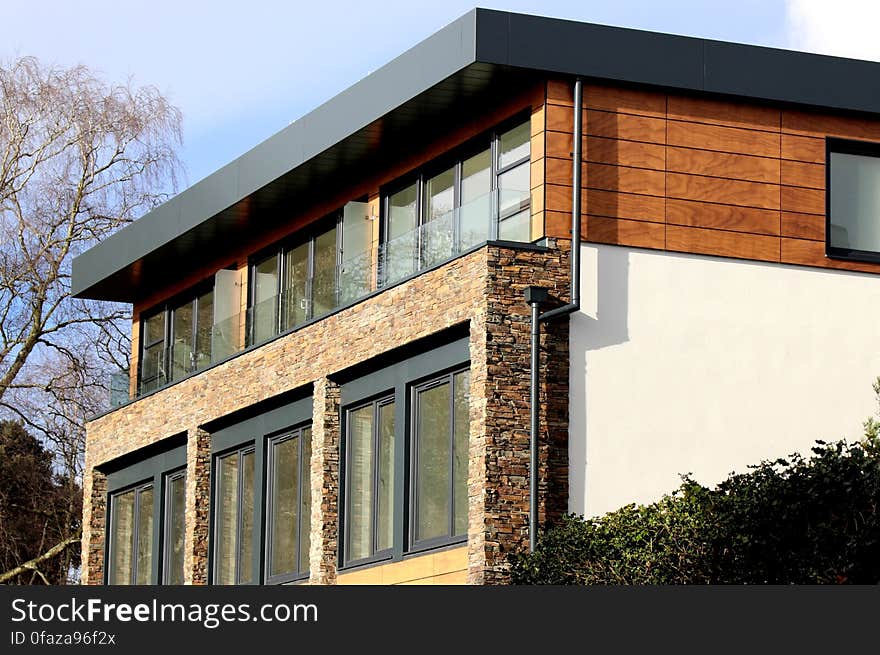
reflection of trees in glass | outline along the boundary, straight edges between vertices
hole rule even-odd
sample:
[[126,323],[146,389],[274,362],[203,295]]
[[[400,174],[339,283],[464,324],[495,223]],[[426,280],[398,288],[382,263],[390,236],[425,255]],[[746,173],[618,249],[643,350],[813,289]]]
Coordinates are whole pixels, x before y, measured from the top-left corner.
[[394,481],[393,477],[394,443],[394,401],[383,399],[349,411],[347,415],[348,430],[347,445],[348,458],[346,473],[348,502],[346,525],[347,550],[346,558],[349,562],[369,557],[392,546]]
[[417,394],[416,458],[415,539],[420,541],[467,533],[467,481],[469,426],[469,371],[462,371],[420,389]]

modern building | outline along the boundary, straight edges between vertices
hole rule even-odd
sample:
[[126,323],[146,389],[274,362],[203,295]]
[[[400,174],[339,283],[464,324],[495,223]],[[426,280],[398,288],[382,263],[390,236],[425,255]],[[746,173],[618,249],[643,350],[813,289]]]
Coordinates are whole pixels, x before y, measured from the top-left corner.
[[504,583],[510,554],[529,547],[530,514],[541,527],[567,511],[595,516],[630,502],[649,502],[676,487],[683,472],[709,485],[760,460],[808,450],[816,438],[855,437],[874,408],[872,386],[880,364],[880,64],[476,9],[73,261],[75,296],[134,304],[129,400],[88,423],[82,551],[85,583]]

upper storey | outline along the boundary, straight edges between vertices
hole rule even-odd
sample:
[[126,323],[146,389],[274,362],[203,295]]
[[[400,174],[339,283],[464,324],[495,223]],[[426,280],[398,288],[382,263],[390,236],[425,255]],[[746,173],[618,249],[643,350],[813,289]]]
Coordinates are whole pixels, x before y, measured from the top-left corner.
[[[578,75],[586,78],[793,105],[806,105],[834,112],[880,114],[880,64],[494,11],[475,9],[247,153],[74,260],[72,290],[79,297],[132,302],[143,307],[163,289],[179,287],[181,277],[218,271],[224,254],[249,243],[265,243],[267,234],[290,232],[290,207],[315,207],[370,171],[394,168],[412,153],[412,144],[428,142],[498,107],[498,98],[510,98],[549,76]],[[496,148],[506,125],[488,137],[489,148]],[[840,154],[850,157],[869,156],[842,145]],[[348,200],[358,200],[356,188]],[[534,222],[528,238],[535,239]]]

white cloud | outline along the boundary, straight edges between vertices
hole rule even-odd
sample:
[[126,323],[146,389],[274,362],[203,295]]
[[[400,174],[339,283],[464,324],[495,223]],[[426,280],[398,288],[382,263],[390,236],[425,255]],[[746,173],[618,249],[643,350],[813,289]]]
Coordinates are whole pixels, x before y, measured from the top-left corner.
[[791,48],[825,54],[880,61],[880,41],[877,37],[877,29],[880,22],[880,3],[875,0],[786,0],[786,20]]

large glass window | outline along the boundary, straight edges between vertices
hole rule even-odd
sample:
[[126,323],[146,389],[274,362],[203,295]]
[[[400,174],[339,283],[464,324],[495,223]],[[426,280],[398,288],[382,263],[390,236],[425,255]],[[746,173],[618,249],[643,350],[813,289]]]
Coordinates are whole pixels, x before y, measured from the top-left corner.
[[353,562],[374,558],[390,551],[393,539],[394,469],[394,397],[387,397],[346,411],[346,507],[345,562]]
[[468,532],[469,380],[469,339],[463,335],[444,345],[412,355],[341,383],[342,426],[341,463],[342,526],[340,540],[341,566],[351,567],[403,557],[407,554],[464,541]]
[[153,484],[149,483],[111,496],[110,546],[108,583],[118,585],[137,584],[142,585],[151,583],[152,576],[153,526],[154,507]]
[[185,471],[180,471],[165,476],[165,522],[163,552],[163,584],[174,585],[183,585],[185,526]]
[[829,192],[826,244],[829,255],[871,261],[880,262],[880,143],[870,143],[828,139]]
[[503,240],[518,241],[529,241],[531,228],[530,215],[530,123],[525,123],[499,135],[498,142],[497,181],[498,197],[498,238]]
[[469,417],[469,371],[464,370],[435,379],[414,389],[413,433],[412,438],[413,447],[412,522],[412,540],[414,545],[430,545],[467,534],[467,488]]
[[238,275],[236,271],[223,269],[216,273],[212,284],[203,284],[200,288],[179,297],[143,319],[141,329],[140,394],[152,391],[168,383],[182,378],[240,350],[239,327],[240,321]]
[[268,583],[283,582],[307,576],[309,571],[311,489],[310,484],[311,428],[305,427],[269,441],[269,489],[267,513],[269,517],[267,547]]
[[216,458],[216,485],[214,499],[215,520],[214,525],[214,575],[213,580],[215,584],[246,584],[252,582],[254,510],[254,449],[250,447]]
[[385,222],[383,248],[379,258],[383,284],[388,284],[441,262],[481,242],[495,238],[516,241],[529,241],[531,237],[530,202],[530,122],[525,120],[512,128],[494,133],[470,145],[461,158],[441,168],[429,167],[415,175],[415,180],[395,189],[385,196]]
[[[251,282],[252,286],[250,319],[251,327],[249,343],[259,343],[314,318],[330,312],[344,302],[354,298],[353,293],[360,295],[365,280],[369,280],[369,261],[358,261],[356,239],[349,239],[352,256],[345,275],[345,294],[341,294],[339,267],[338,262],[342,255],[338,240],[339,229],[335,222],[332,226],[292,245],[283,247],[253,264],[251,268]],[[360,231],[364,229],[362,225],[356,224]],[[361,203],[348,203],[352,205],[364,205]]]
[[205,367],[211,362],[212,342],[211,338],[214,321],[214,290],[208,290],[192,299],[178,304],[171,309],[171,381],[176,380]]
[[259,261],[252,267],[251,283],[252,289],[251,296],[251,342],[256,343],[274,336],[278,331],[278,298],[280,274],[279,269],[279,257],[276,253]]

